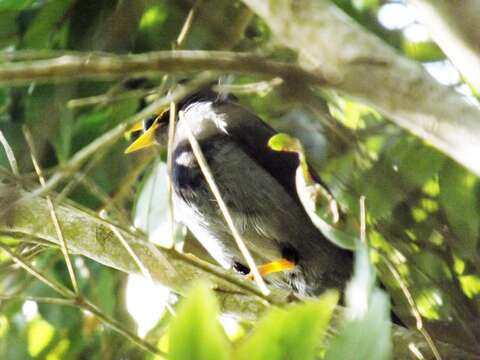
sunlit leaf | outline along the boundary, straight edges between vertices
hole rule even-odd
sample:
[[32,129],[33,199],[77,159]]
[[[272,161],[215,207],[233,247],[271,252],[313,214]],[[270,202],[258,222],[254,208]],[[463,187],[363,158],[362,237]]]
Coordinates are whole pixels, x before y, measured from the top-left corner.
[[236,360],[281,360],[285,359],[294,360],[304,360],[313,359],[317,350],[321,347],[323,338],[339,296],[336,292],[327,292],[317,300],[312,300],[283,309],[274,309],[259,322],[253,334],[240,344],[235,356]]
[[418,61],[427,62],[443,60],[445,57],[444,53],[440,49],[436,44],[430,41],[416,42],[409,41],[404,38],[402,45],[403,50],[407,56]]
[[156,5],[148,9],[143,15],[140,21],[140,29],[145,30],[153,26],[158,26],[166,20],[167,16],[167,10],[164,4],[159,4],[161,5]]
[[9,324],[8,318],[4,315],[0,315],[0,338],[5,335],[8,330]]
[[70,344],[70,340],[65,338],[59,341],[55,346],[48,354],[46,357],[46,360],[60,360],[65,358],[64,354],[69,348]]
[[480,293],[480,276],[474,275],[465,275],[467,276],[463,276],[459,277],[459,278],[462,288],[467,296],[470,298],[472,298],[479,295]]
[[193,289],[180,306],[177,316],[172,322],[169,334],[170,338],[169,355],[169,360],[216,360],[229,359],[229,348],[226,336],[218,320],[219,312],[215,297],[205,285],[199,285]]
[[44,320],[40,316],[30,322],[28,328],[28,346],[29,352],[31,356],[35,356],[39,354],[48,344],[51,340],[54,334],[55,330],[51,324]]

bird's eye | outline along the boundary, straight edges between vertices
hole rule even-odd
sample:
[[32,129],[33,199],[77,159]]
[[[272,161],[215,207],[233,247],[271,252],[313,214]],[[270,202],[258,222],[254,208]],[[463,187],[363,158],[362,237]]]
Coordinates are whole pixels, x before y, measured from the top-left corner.
[[153,125],[158,116],[155,115],[148,118],[143,121],[143,130],[146,131]]

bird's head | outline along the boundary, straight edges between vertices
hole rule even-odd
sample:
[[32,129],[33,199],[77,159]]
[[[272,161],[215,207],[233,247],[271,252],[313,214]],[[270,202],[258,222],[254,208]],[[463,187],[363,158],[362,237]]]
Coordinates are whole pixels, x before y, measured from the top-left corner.
[[[167,146],[168,134],[168,127],[170,116],[170,108],[167,108],[157,114],[133,126],[130,132],[142,131],[142,133],[125,151],[125,153],[130,153],[150,146],[156,144],[163,146]],[[237,99],[233,95],[227,94],[219,94],[211,89],[212,84],[211,84],[187,96],[176,104],[176,110],[183,110],[187,109],[192,105],[203,102],[220,103],[227,100],[233,100]]]
[[153,115],[145,120],[134,125],[130,130],[131,133],[139,131],[142,131],[141,135],[125,150],[125,153],[131,153],[150,146],[157,144],[162,146],[166,146],[168,135],[168,128],[170,113],[168,108],[157,114]]

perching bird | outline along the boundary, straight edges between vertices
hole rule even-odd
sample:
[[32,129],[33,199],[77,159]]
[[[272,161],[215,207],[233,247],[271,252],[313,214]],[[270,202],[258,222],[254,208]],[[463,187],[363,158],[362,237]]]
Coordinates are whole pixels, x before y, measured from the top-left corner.
[[[352,256],[350,252],[339,248],[326,239],[313,224],[300,203],[295,184],[295,174],[299,161],[296,153],[274,151],[268,147],[268,141],[276,132],[258,117],[228,97],[220,96],[209,89],[203,89],[180,102],[177,107],[184,115],[177,123],[173,147],[172,174],[174,213],[177,219],[185,224],[212,256],[223,266],[245,273],[249,271],[192,151],[184,124],[186,122],[200,145],[215,181],[241,235],[261,272],[270,283],[291,290],[300,295],[316,295],[328,288],[342,288],[352,272]],[[155,119],[144,122],[144,133],[125,152],[131,152],[155,143],[165,146],[167,142],[169,115],[167,110]]]

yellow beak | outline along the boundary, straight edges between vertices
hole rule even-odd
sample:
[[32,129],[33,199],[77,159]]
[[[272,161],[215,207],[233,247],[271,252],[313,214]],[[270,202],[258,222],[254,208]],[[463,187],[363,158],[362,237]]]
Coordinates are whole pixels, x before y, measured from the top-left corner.
[[130,134],[138,131],[142,131],[143,129],[143,121],[140,121],[136,123],[125,133]]
[[124,153],[126,154],[131,153],[136,151],[150,146],[154,144],[155,144],[155,133],[156,129],[160,126],[158,123],[155,123],[137,139],[129,146],[127,148]]

